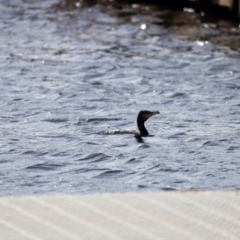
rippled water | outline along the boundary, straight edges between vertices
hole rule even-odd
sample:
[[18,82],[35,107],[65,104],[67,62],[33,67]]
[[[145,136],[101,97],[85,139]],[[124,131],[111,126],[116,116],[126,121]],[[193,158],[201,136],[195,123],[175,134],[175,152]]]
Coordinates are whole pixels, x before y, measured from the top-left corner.
[[[0,86],[1,93],[0,104],[0,195],[32,194],[110,192],[182,189],[240,189],[240,59],[229,55],[239,56],[238,50],[201,39],[188,40],[191,33],[181,36],[175,34],[182,25],[166,27],[160,17],[141,13],[128,14],[129,8],[113,10],[109,7],[97,5],[90,7],[64,11],[52,6],[58,1],[5,1],[0,2],[0,53],[0,63],[1,67]],[[144,143],[138,143],[132,134],[108,135],[107,131],[126,129],[136,129],[136,118],[138,111],[144,109],[161,111],[161,115],[152,117],[146,124],[151,136],[144,139]],[[207,33],[215,34],[222,29],[207,29]],[[196,29],[190,28],[192,32],[198,32],[199,24]]]

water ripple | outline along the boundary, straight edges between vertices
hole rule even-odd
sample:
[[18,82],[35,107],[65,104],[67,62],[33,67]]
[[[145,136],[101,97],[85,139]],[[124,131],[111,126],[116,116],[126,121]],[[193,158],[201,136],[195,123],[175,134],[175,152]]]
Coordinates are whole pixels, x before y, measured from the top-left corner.
[[47,163],[44,163],[40,164],[36,164],[26,167],[26,169],[42,170],[45,171],[53,170],[57,170],[59,167],[63,167],[65,165],[57,164],[51,164]]
[[85,157],[81,158],[75,161],[85,161],[96,162],[100,162],[105,160],[111,157],[102,153],[92,153],[94,154],[90,154]]

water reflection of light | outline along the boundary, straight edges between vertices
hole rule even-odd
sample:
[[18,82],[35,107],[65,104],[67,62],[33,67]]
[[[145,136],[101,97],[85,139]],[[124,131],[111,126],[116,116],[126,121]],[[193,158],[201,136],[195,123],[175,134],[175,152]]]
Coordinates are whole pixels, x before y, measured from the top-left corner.
[[183,8],[183,11],[186,12],[192,13],[196,11],[195,10],[191,8],[185,8],[187,7]]
[[216,28],[216,24],[209,23],[207,24],[203,24],[203,27],[208,28]]
[[143,24],[139,27],[143,30],[145,30],[147,26],[145,25],[147,24]]
[[80,2],[76,2],[75,5],[76,7],[80,7],[81,6]]
[[204,46],[204,42],[202,41],[197,41],[197,44],[200,46]]
[[132,4],[132,7],[135,8],[139,8],[139,4]]
[[196,43],[200,46],[204,46],[205,45],[210,43],[207,41],[199,41],[199,39]]

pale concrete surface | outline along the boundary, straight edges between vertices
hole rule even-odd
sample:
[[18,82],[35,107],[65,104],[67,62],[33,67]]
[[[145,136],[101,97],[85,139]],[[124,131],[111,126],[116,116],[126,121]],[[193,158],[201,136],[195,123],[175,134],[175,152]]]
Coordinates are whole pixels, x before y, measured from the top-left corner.
[[215,239],[219,240],[240,239],[240,192],[231,191],[221,192],[214,192],[189,191],[185,192],[132,193],[114,194],[74,195],[40,196],[0,197],[0,240],[14,239],[18,240],[25,239],[46,239],[50,240],[57,239],[84,239],[88,240],[109,239],[122,239],[126,240],[131,239],[153,239],[157,240],[162,239],[166,240],[169,239]]
[[230,7],[231,8],[233,4],[233,0],[213,0],[213,3],[218,4],[222,6]]

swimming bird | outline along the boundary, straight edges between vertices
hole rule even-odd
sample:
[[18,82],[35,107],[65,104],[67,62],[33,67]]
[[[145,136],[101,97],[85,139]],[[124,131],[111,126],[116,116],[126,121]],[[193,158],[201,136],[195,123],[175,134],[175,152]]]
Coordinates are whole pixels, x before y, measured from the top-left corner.
[[145,137],[149,135],[149,134],[144,124],[146,120],[147,121],[150,117],[161,113],[158,111],[154,111],[152,112],[147,110],[143,110],[139,112],[137,119],[137,125],[139,130],[139,134],[135,134],[140,137]]
[[139,131],[140,132],[138,132],[134,130],[120,130],[108,131],[107,134],[134,134],[135,137],[137,141],[142,143],[144,142],[142,138],[148,136],[149,134],[147,130],[144,125],[148,118],[157,114],[161,114],[160,113],[159,111],[151,111],[153,112],[146,110],[142,110],[138,113],[137,120],[137,124]]

